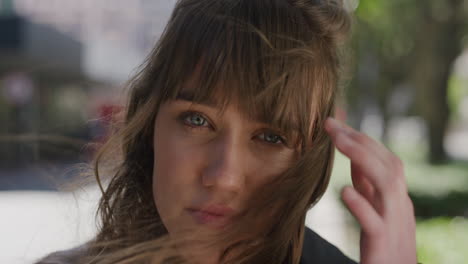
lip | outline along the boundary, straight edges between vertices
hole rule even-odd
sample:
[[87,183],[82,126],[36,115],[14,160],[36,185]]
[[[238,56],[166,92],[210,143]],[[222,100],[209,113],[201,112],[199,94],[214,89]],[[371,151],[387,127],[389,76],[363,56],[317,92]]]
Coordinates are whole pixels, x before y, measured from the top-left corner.
[[196,207],[187,209],[188,213],[194,218],[195,222],[199,224],[217,228],[221,228],[227,225],[231,220],[234,213],[233,209],[225,206],[219,205],[208,205],[210,206]]

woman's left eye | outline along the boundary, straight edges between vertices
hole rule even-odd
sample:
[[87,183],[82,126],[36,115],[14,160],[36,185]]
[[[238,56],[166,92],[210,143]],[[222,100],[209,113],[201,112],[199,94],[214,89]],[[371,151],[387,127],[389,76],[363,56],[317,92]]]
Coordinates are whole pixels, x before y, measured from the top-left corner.
[[281,136],[272,132],[265,132],[261,134],[260,133],[259,138],[262,140],[268,143],[273,144],[284,144],[286,143],[285,139]]

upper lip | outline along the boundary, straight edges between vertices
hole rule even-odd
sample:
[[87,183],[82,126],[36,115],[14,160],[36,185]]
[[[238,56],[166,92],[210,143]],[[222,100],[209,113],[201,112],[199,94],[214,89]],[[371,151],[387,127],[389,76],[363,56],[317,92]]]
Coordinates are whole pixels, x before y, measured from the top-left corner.
[[205,213],[220,216],[224,216],[228,217],[233,215],[234,214],[234,210],[228,206],[220,205],[212,204],[214,205],[210,205],[195,207],[188,209],[194,211],[199,211]]

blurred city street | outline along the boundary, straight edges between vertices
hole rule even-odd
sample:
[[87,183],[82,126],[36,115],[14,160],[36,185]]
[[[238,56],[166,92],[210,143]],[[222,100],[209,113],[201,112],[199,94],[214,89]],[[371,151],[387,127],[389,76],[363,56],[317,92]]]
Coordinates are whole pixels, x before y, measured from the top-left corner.
[[[176,0],[79,0],[0,0],[0,215],[0,264],[28,264],[51,252],[76,246],[93,237],[96,230],[95,212],[100,193],[92,178],[85,179],[92,184],[76,185],[76,176],[83,169],[75,165],[91,160],[99,144],[105,142],[126,101],[127,81],[135,74],[163,31]],[[431,1],[397,0],[392,1],[346,0],[346,6],[355,19],[349,54],[350,65],[344,65],[344,75],[339,108],[348,124],[380,141],[401,157],[405,165],[409,194],[415,206],[419,261],[426,264],[466,264],[468,243],[468,26],[468,1]],[[306,224],[353,259],[359,259],[359,227],[340,201],[339,193],[342,187],[351,183],[348,159],[338,154],[329,187],[321,200],[307,215]]]
[[68,249],[91,239],[95,232],[95,223],[94,219],[98,190],[90,188],[75,194],[49,191],[0,191],[0,206],[1,210],[0,227],[0,242],[2,249],[0,256],[0,263],[19,264],[29,264],[54,251]]

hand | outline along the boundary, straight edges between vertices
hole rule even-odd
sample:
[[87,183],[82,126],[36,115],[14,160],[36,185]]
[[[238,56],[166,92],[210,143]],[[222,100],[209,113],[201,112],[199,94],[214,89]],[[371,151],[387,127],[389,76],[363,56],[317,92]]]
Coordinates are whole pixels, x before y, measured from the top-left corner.
[[386,149],[384,145],[375,141],[368,136],[355,130],[348,126],[330,117],[326,122],[325,127],[339,151],[350,159],[353,187],[349,186],[343,188],[341,196],[349,210],[359,223],[361,227],[360,254],[361,264],[417,264],[416,250],[415,221],[413,205],[408,195],[402,160]]

